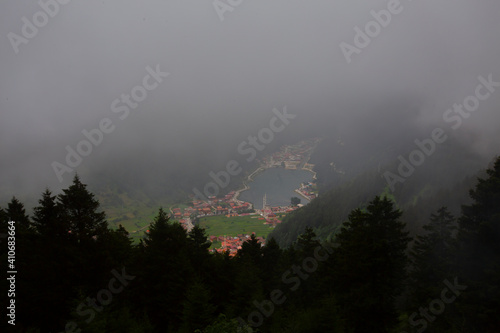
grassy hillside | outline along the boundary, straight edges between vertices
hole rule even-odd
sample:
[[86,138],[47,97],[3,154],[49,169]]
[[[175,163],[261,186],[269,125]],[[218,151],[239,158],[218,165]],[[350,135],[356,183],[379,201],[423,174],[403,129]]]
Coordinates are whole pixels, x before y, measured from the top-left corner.
[[[108,222],[112,228],[116,228],[121,224],[129,231],[134,239],[142,237],[145,231],[158,213],[158,209],[162,207],[168,211],[173,202],[169,198],[157,199],[152,199],[142,192],[136,191],[131,193],[120,190],[119,188],[108,186],[97,193],[96,196],[101,204],[101,208],[106,214]],[[184,202],[176,205],[177,206],[184,205]]]

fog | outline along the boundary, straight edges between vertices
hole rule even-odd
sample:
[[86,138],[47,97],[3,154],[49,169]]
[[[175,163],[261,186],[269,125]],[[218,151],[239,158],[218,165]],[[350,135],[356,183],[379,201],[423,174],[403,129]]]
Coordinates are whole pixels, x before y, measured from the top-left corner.
[[[0,136],[0,197],[39,195],[47,185],[55,190],[68,186],[76,170],[88,181],[96,175],[116,178],[112,181],[128,181],[139,186],[167,186],[180,179],[203,186],[192,178],[195,173],[208,180],[208,171],[222,169],[229,159],[242,159],[237,150],[238,144],[268,125],[275,108],[296,115],[283,132],[277,133],[267,149],[313,136],[337,136],[344,133],[357,142],[359,163],[363,163],[363,144],[389,137],[393,140],[413,142],[416,134],[429,133],[435,127],[441,127],[482,155],[491,156],[500,152],[500,91],[493,93],[454,131],[443,120],[444,112],[474,93],[480,76],[500,83],[500,19],[500,2],[492,0],[401,1],[399,13],[363,48],[352,54],[349,64],[340,46],[343,42],[355,46],[356,25],[364,30],[366,24],[374,19],[369,12],[387,9],[389,1],[305,1],[301,0],[245,1],[223,13],[222,22],[212,1],[169,0],[159,1],[102,0],[70,1],[52,8],[54,16],[30,38],[23,38],[23,16],[33,23],[33,15],[42,10],[37,2],[7,0],[0,3]],[[66,146],[76,147],[84,137],[82,130],[94,130],[104,118],[109,118],[114,128],[71,173],[63,173],[61,183],[53,169],[53,161],[65,164]],[[112,103],[142,84],[148,69],[170,73],[122,120],[123,112],[112,112]],[[11,32],[24,39],[24,43],[13,43]]]

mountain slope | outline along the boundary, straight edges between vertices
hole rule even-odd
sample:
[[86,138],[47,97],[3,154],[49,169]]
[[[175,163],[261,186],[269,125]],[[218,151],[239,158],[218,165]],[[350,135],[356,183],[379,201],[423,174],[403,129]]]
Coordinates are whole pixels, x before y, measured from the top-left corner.
[[487,161],[476,153],[466,149],[457,142],[451,142],[437,148],[435,153],[431,156],[408,177],[403,184],[396,184],[394,192],[390,190],[384,175],[385,171],[397,172],[400,162],[396,161],[383,168],[374,168],[351,178],[345,177],[341,184],[330,190],[323,193],[316,199],[287,217],[269,236],[275,238],[281,246],[289,246],[304,231],[306,226],[312,226],[320,238],[327,239],[332,237],[339,229],[352,209],[365,206],[374,196],[383,194],[392,198],[404,213],[403,218],[412,234],[419,233],[421,226],[427,223],[429,216],[441,206],[446,205],[454,215],[459,213],[461,204],[468,203],[468,190],[474,185],[481,170],[487,168]]

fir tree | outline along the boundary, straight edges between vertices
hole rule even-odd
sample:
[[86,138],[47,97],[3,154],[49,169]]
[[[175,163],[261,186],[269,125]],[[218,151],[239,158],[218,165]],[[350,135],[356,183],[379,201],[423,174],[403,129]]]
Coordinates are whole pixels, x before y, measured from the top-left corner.
[[319,245],[320,247],[320,243],[317,239],[317,236],[311,227],[307,226],[302,234],[298,238],[295,244],[295,247],[298,252],[300,258],[303,259],[310,256],[314,255],[314,251]]
[[108,231],[107,222],[105,218],[105,213],[98,211],[100,204],[93,194],[88,191],[85,184],[81,183],[79,176],[75,175],[72,185],[68,189],[64,189],[62,194],[58,195],[58,205],[61,211],[61,217],[65,223],[69,225],[71,236],[79,242],[88,242],[93,239],[102,235]]
[[500,156],[495,162],[492,168],[487,171],[487,179],[478,179],[478,183],[470,193],[473,203],[469,205],[462,206],[462,215],[459,220],[459,232],[458,236],[460,249],[460,259],[461,270],[460,277],[465,280],[464,284],[468,286],[467,291],[463,293],[463,298],[460,303],[463,313],[468,313],[470,329],[474,328],[484,332],[497,332],[500,325],[498,314],[500,310],[500,291],[498,287],[498,281],[500,281]]
[[259,266],[261,261],[262,253],[262,245],[253,233],[250,238],[242,244],[241,249],[237,250],[237,255],[240,260],[251,262],[253,265]]
[[214,304],[212,304],[212,296],[210,291],[204,283],[200,281],[193,281],[187,289],[183,304],[183,324],[180,333],[190,333],[197,329],[202,329],[212,322],[214,318],[214,313],[216,308]]
[[398,321],[393,299],[401,293],[407,262],[407,257],[405,253],[409,240],[408,233],[404,231],[405,224],[399,221],[402,213],[393,207],[393,203],[386,198],[376,197],[368,206],[366,212],[357,209],[352,211],[337,238],[338,247],[335,252],[335,262],[333,282],[338,300],[348,327],[354,332],[386,332]]
[[32,218],[33,222],[32,224],[37,233],[42,236],[43,239],[59,240],[67,238],[70,230],[69,224],[61,218],[61,207],[56,204],[56,196],[52,196],[51,190],[47,189],[42,193],[42,197],[39,201],[39,206],[34,208],[34,213]]
[[23,203],[20,202],[16,197],[12,197],[11,201],[9,202],[5,213],[7,217],[8,221],[14,221],[16,229],[16,235],[23,235],[31,232],[32,230],[29,216],[27,214]]
[[[429,223],[422,228],[428,233],[424,235],[417,236],[411,252],[411,256],[413,265],[411,275],[410,284],[411,296],[410,307],[412,312],[431,302],[441,295],[444,280],[453,281],[456,276],[456,265],[454,265],[456,254],[456,240],[453,233],[456,229],[456,220],[446,207],[441,207],[436,213],[431,215]],[[454,305],[447,305],[446,311],[440,315],[439,320],[429,323],[427,328],[429,332],[444,332],[453,327],[456,315],[454,310]]]
[[182,305],[185,292],[193,273],[193,269],[190,264],[187,246],[188,242],[187,233],[179,223],[170,223],[169,218],[164,210],[160,208],[158,214],[150,226],[149,231],[140,247],[141,254],[138,258],[137,266],[140,274],[136,285],[142,286],[137,290],[139,302],[144,305],[152,324],[161,331],[177,331],[182,321],[183,311]]

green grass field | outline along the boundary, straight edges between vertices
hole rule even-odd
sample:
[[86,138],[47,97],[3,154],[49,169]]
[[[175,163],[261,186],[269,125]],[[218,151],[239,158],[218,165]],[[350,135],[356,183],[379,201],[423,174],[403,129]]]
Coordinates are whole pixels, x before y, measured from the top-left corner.
[[129,231],[134,242],[138,242],[140,238],[144,237],[144,232],[157,215],[160,207],[163,207],[166,212],[170,214],[170,208],[180,207],[184,209],[188,207],[188,203],[168,204],[167,198],[157,201],[152,201],[145,195],[141,193],[135,193],[134,197],[130,197],[127,193],[109,190],[103,191],[96,196],[101,204],[101,209],[106,212],[107,220],[111,228],[116,228],[121,224]]
[[259,220],[260,215],[254,215],[234,217],[227,218],[226,216],[220,215],[218,216],[204,217],[200,219],[199,226],[206,229],[207,235],[220,236],[236,236],[239,234],[250,234],[255,231],[256,236],[266,237],[273,229],[273,228],[263,224],[265,220]]
[[[188,203],[166,204],[167,199],[162,202],[153,201],[144,195],[139,193],[132,198],[125,193],[120,193],[109,190],[100,194],[98,198],[101,203],[101,207],[106,213],[109,224],[111,228],[117,228],[120,223],[129,231],[134,242],[138,242],[140,238],[144,237],[144,233],[148,226],[158,214],[158,208],[162,205],[169,214],[171,208],[178,207],[184,209],[188,207]],[[273,229],[273,228],[263,224],[264,220],[259,220],[260,215],[251,215],[236,217],[214,216],[206,218],[200,218],[200,226],[206,229],[207,235],[224,236],[236,236],[239,234],[250,234],[254,231],[257,236],[266,237]]]

